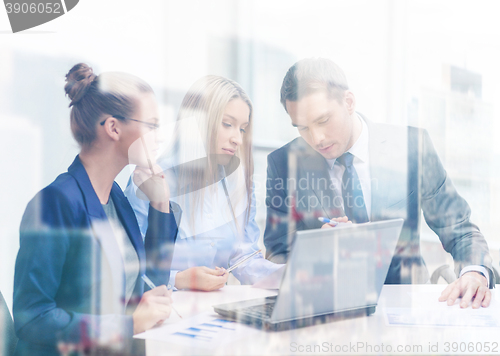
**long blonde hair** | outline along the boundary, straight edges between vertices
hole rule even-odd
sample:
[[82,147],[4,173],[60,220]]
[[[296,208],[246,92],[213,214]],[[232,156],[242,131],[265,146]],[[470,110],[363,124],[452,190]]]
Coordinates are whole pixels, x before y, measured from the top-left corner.
[[[237,149],[235,155],[243,168],[247,202],[247,210],[246,219],[248,219],[252,202],[252,187],[253,165],[252,144],[253,106],[248,96],[238,83],[220,76],[209,75],[201,78],[192,85],[183,99],[177,120],[176,137],[174,146],[181,162],[187,162],[202,157],[208,157],[200,167],[180,164],[177,174],[178,188],[178,196],[185,196],[189,192],[197,191],[198,193],[191,196],[189,203],[194,218],[196,209],[201,215],[203,211],[204,189],[208,182],[217,183],[220,179],[219,167],[216,160],[216,151],[218,139],[218,132],[222,125],[222,120],[226,107],[231,100],[242,99],[248,106],[250,110],[248,125],[243,136],[243,143]],[[210,189],[215,192],[218,184],[210,184]],[[233,212],[233,216],[236,224],[236,218]]]

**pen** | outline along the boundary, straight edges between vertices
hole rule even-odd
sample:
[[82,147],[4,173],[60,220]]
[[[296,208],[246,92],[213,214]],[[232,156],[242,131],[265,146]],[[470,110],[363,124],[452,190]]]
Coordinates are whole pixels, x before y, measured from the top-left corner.
[[261,252],[261,249],[257,250],[259,251],[256,251],[247,257],[240,261],[235,264],[226,270],[228,273],[232,271],[252,257],[258,253]]
[[334,226],[336,226],[340,223],[337,222],[324,217],[318,217],[318,219],[320,222],[327,223]]
[[[152,289],[156,288],[156,286],[144,273],[141,277],[142,280]],[[183,318],[182,317],[176,309],[171,305],[172,310],[181,318]]]

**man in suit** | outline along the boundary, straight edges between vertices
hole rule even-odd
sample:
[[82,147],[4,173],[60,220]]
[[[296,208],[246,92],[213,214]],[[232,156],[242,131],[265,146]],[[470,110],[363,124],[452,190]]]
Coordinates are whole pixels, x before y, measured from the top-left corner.
[[301,136],[268,155],[267,188],[267,219],[264,241],[267,251],[267,258],[274,262],[285,263],[296,231],[326,227],[317,218],[322,215],[331,218],[345,217],[355,223],[401,218],[405,221],[386,280],[386,284],[409,283],[427,283],[429,276],[419,250],[419,225],[422,210],[427,223],[439,237],[446,251],[452,254],[458,279],[443,291],[440,300],[452,305],[458,297],[463,296],[461,306],[466,308],[473,299],[473,308],[488,307],[491,297],[490,289],[495,283],[487,243],[478,228],[469,221],[470,209],[467,203],[456,191],[437,155],[427,132],[423,129],[375,123],[355,111],[356,101],[353,92],[349,90],[344,73],[336,64],[326,59],[305,59],[294,64],[286,74],[281,90],[281,102]]

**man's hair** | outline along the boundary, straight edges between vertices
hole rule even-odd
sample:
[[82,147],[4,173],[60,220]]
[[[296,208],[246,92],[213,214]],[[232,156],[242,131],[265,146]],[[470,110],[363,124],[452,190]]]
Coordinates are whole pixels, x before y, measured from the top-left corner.
[[345,75],[341,68],[329,59],[321,58],[308,58],[296,62],[288,71],[283,81],[280,96],[280,100],[286,111],[286,101],[297,101],[309,94],[321,91],[326,91],[329,96],[336,99],[341,102],[344,92],[349,89]]

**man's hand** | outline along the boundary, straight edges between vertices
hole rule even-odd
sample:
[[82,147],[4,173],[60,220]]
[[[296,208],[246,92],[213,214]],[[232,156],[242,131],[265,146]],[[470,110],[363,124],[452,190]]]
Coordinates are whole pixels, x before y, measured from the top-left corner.
[[474,298],[472,305],[472,308],[476,309],[480,307],[488,307],[491,300],[491,292],[488,287],[486,278],[481,273],[475,272],[467,272],[454,282],[448,285],[439,298],[440,303],[446,301],[449,306],[454,304],[457,297],[463,297],[459,307],[463,308],[467,308],[470,302]]
[[178,289],[186,289],[206,291],[211,291],[221,289],[227,281],[229,274],[223,268],[213,269],[203,266],[199,267],[192,267],[186,270],[177,273],[175,279],[175,287]]
[[[329,219],[333,222],[334,221],[340,223],[351,223],[353,222],[349,221],[347,216],[342,217]],[[326,223],[320,228],[329,228],[334,227],[337,225],[333,223]]]

